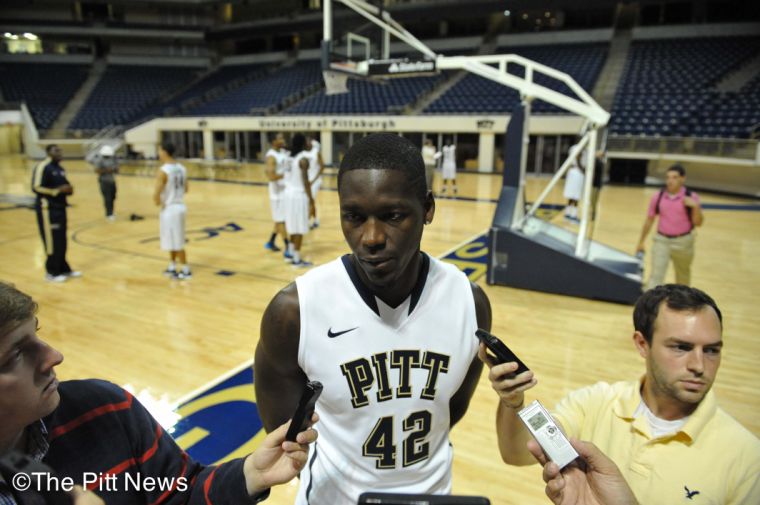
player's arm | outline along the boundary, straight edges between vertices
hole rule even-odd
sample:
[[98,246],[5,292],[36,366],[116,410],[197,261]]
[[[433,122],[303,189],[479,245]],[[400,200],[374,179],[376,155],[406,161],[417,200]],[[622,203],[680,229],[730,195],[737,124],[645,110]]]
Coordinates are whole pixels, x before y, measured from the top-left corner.
[[302,158],[299,163],[299,167],[301,171],[302,179],[304,185],[304,189],[308,198],[309,204],[309,218],[316,218],[316,211],[315,204],[313,196],[311,192],[311,184],[308,178],[308,174],[309,162],[306,158]]
[[315,179],[315,180],[322,176],[324,169],[325,168],[321,151],[317,151],[317,161],[319,166],[319,170]]
[[284,177],[276,172],[276,159],[272,156],[267,156],[265,164],[265,172],[267,177],[269,181],[275,181]]
[[[483,364],[481,360],[476,356],[471,363],[465,378],[459,389],[450,400],[450,426],[453,427],[465,414],[478,383],[481,375]],[[476,315],[478,327],[490,331],[492,318],[490,302],[488,298],[480,287],[474,283],[470,283],[475,303]]]
[[291,283],[274,297],[265,311],[262,320],[260,337],[255,353],[254,370],[255,378],[254,382],[258,408],[266,431],[270,432],[291,418],[307,380],[306,376],[298,364],[298,351],[300,335],[300,312],[296,283]]
[[156,180],[154,189],[153,200],[156,205],[159,206],[161,205],[161,194],[166,185],[168,179],[167,175],[163,170],[159,169],[157,172]]

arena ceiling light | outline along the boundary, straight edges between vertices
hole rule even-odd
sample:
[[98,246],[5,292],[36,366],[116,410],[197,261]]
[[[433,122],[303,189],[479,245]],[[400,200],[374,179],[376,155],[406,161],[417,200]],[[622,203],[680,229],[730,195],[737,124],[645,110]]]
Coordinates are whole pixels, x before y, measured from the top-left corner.
[[38,36],[32,33],[26,32],[23,35],[23,37],[29,40],[38,40],[39,38]]

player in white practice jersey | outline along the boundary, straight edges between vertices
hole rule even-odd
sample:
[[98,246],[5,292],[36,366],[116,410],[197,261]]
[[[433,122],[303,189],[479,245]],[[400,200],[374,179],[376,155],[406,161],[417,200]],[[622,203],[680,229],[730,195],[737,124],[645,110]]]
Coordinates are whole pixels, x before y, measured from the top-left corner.
[[362,491],[447,494],[451,489],[452,448],[449,442],[449,430],[464,416],[481,373],[475,328],[491,328],[491,309],[485,293],[458,270],[419,251],[423,229],[434,218],[434,199],[426,185],[424,164],[418,147],[396,134],[380,133],[365,137],[352,146],[341,163],[338,178],[341,228],[352,253],[312,270],[278,293],[265,311],[254,365],[257,402],[267,431],[292,414],[307,380],[320,380],[325,387],[315,409],[320,416],[320,438],[302,475],[297,504],[353,505]]
[[309,153],[306,149],[306,139],[303,134],[297,133],[292,138],[289,163],[291,167],[284,177],[285,185],[285,191],[283,196],[285,219],[285,227],[290,240],[288,252],[293,265],[299,267],[307,267],[313,264],[303,260],[301,256],[301,248],[304,235],[309,231],[309,218],[315,217],[315,208],[308,177],[309,161]]
[[451,139],[447,139],[445,144],[442,149],[442,154],[443,158],[442,165],[442,174],[443,184],[442,195],[445,195],[449,184],[451,184],[453,190],[453,194],[456,195],[458,190],[456,183],[456,147]]
[[268,186],[272,219],[274,223],[274,228],[269,240],[265,245],[266,249],[277,252],[281,249],[275,245],[275,239],[278,234],[282,237],[285,247],[284,255],[287,260],[291,257],[288,248],[289,241],[285,227],[285,205],[284,201],[285,183],[284,179],[289,167],[288,153],[285,147],[285,141],[283,133],[277,133],[271,141],[271,146],[265,155],[265,173],[269,181]]
[[318,193],[321,187],[322,181],[322,174],[324,170],[324,163],[322,158],[320,142],[310,136],[307,140],[307,147],[309,154],[309,163],[308,176],[311,187],[311,193],[315,203],[315,214],[310,227],[316,229],[319,225],[319,214],[316,206]]
[[578,203],[582,198],[585,179],[585,174],[579,163],[583,158],[585,151],[580,151],[576,143],[569,149],[569,155],[572,159],[571,165],[567,173],[566,178],[563,195],[568,201],[564,214],[565,219],[572,221],[578,221]]
[[[189,279],[191,275],[185,252],[185,227],[186,207],[184,201],[184,195],[188,190],[187,173],[185,167],[174,159],[175,147],[172,143],[163,143],[159,149],[159,159],[163,164],[157,172],[156,181],[153,198],[156,205],[161,207],[160,216],[160,241],[161,249],[170,252],[170,262],[164,273],[169,276],[180,279]],[[177,261],[182,269],[177,270]]]

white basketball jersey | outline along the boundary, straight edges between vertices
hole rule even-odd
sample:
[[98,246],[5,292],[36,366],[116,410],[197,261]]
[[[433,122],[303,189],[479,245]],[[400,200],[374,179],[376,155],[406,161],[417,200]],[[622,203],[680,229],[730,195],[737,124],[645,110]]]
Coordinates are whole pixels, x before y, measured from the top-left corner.
[[300,167],[300,162],[303,158],[309,161],[309,151],[302,151],[289,160],[291,164],[290,170],[289,170],[284,179],[285,183],[286,192],[291,193],[305,194],[305,190],[302,171]]
[[167,163],[161,166],[161,170],[167,175],[167,181],[161,193],[161,202],[165,205],[179,204],[184,203],[185,186],[186,178],[186,170],[184,166],[178,163]]
[[452,144],[452,145],[442,147],[443,159],[443,165],[455,166],[456,162],[455,154],[456,146]]
[[309,462],[302,473],[297,505],[354,505],[362,491],[450,494],[453,450],[449,442],[450,416],[449,402],[461,386],[478,349],[475,303],[469,280],[455,267],[424,255],[422,272],[412,293],[399,307],[391,308],[373,296],[362,284],[347,255],[296,278],[300,309],[300,337],[298,363],[309,379],[322,382],[324,390],[316,406],[320,419],[318,441],[310,447]]
[[[286,175],[289,170],[289,156],[287,151],[280,151],[270,148],[266,153],[265,158],[274,157],[276,164],[275,173],[279,175]],[[284,191],[285,187],[284,179],[279,179],[275,181],[269,181],[268,185],[270,198],[279,198]]]
[[315,180],[320,169],[318,159],[318,155],[320,150],[320,146],[319,142],[312,140],[312,149],[308,153],[308,157],[310,165],[308,171],[308,177],[310,181]]

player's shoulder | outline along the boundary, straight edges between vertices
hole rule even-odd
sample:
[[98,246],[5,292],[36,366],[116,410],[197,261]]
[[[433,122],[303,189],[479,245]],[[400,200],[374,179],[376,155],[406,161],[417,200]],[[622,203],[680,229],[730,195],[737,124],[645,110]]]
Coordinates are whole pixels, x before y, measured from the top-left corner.
[[296,278],[294,285],[299,286],[299,289],[310,292],[315,290],[320,293],[323,293],[337,285],[337,281],[343,277],[349,275],[344,264],[343,256],[313,268]]
[[429,271],[428,275],[435,280],[441,277],[451,278],[461,280],[462,277],[467,278],[466,274],[456,266],[452,264],[433,257],[424,253],[428,257],[429,263]]

